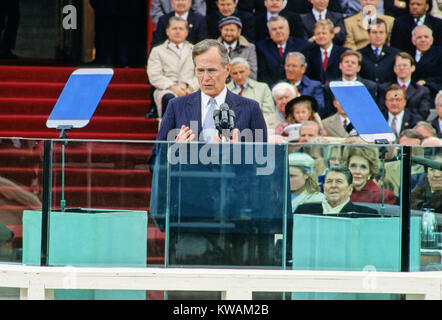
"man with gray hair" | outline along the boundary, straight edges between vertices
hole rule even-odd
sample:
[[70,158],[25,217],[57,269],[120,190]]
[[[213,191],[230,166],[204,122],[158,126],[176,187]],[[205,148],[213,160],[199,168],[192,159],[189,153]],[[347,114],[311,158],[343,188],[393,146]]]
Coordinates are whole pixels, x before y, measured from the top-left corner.
[[306,95],[311,96],[315,98],[318,104],[319,108],[318,112],[321,116],[323,114],[324,106],[324,91],[321,83],[318,81],[310,79],[305,73],[307,68],[307,64],[305,56],[299,52],[289,52],[286,57],[285,61],[284,70],[285,68],[286,81],[294,85],[298,90],[301,95]]
[[243,26],[241,21],[238,17],[232,16],[221,19],[218,25],[219,27],[221,36],[217,40],[221,43],[227,48],[229,56],[232,59],[236,57],[242,57],[246,59],[250,67],[250,78],[257,80],[257,60],[256,49],[254,44],[249,42],[245,37],[241,35]]
[[235,114],[235,120],[232,141],[239,137],[235,132],[241,136],[241,141],[250,141],[267,142],[267,128],[258,102],[234,94],[226,88],[226,81],[231,67],[226,47],[214,39],[207,39],[200,42],[193,47],[192,57],[195,67],[195,73],[198,80],[200,90],[190,94],[170,100],[161,122],[160,128],[156,140],[171,141],[179,141],[183,142],[196,140],[209,142],[220,141],[215,125],[214,116],[214,111],[219,109],[224,102]]
[[432,45],[434,41],[433,32],[429,27],[422,25],[414,28],[412,32],[412,38],[411,40],[415,48],[410,54],[415,57],[416,65],[416,69],[413,75],[413,80],[419,85],[426,86],[430,91],[433,98],[442,87],[442,47]]
[[231,81],[227,84],[227,88],[231,91],[244,97],[257,101],[259,104],[264,117],[271,115],[275,113],[275,106],[270,89],[266,83],[256,81],[250,77],[251,72],[251,68],[247,60],[242,57],[236,57],[231,60],[231,68],[230,73]]

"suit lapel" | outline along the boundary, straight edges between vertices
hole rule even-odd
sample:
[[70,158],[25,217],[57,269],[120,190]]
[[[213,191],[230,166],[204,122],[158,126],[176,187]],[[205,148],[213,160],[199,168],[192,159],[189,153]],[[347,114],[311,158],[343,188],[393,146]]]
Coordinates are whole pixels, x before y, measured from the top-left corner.
[[198,123],[198,133],[197,138],[198,138],[202,130],[201,101],[201,91],[199,90],[194,93],[190,97],[187,102],[187,108],[182,112],[186,112],[186,114],[184,118],[189,119],[191,120],[189,121],[197,121]]
[[233,93],[229,90],[227,90],[226,100],[225,101],[229,108],[233,110],[235,114],[235,127],[239,127],[237,125],[237,119],[241,118],[240,117],[241,109],[238,99],[235,99],[235,94]]

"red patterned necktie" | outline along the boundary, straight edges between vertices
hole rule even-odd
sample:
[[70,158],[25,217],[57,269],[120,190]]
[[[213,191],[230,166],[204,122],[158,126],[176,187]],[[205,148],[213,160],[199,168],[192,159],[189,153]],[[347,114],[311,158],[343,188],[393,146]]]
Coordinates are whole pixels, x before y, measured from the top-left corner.
[[229,45],[228,53],[229,57],[231,57],[232,49],[231,45],[230,47]]
[[323,70],[326,71],[328,62],[328,56],[327,51],[324,51],[324,57],[323,66]]
[[283,47],[281,46],[279,46],[279,53],[281,57],[282,57],[284,53],[283,52]]
[[402,87],[406,92],[406,88],[407,90],[405,83],[404,85],[403,83]]

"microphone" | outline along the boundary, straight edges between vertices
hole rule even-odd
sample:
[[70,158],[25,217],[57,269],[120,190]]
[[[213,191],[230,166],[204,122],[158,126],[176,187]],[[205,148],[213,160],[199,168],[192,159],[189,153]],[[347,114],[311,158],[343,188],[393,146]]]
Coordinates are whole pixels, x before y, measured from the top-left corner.
[[234,127],[235,118],[235,114],[233,110],[230,110],[228,104],[224,103],[220,105],[220,109],[218,110],[214,110],[213,117],[215,122],[215,126],[219,133],[223,137],[223,141],[228,141],[230,138],[230,132]]
[[229,110],[229,129],[232,130],[233,130],[235,122],[235,114],[233,110]]
[[220,122],[220,110],[216,109],[215,109],[213,113],[213,118],[215,123],[215,127],[219,132]]
[[442,170],[442,163],[437,161],[427,159],[422,157],[412,156],[412,161],[415,163],[428,167],[439,170]]
[[229,107],[226,103],[222,103],[220,107],[220,125],[221,129],[229,129],[229,111],[230,111]]

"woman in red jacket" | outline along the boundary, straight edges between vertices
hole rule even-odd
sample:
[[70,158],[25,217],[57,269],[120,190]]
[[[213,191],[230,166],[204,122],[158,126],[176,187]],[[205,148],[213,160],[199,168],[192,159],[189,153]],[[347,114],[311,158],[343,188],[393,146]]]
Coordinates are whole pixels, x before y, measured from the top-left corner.
[[[354,189],[350,198],[351,202],[382,203],[382,188],[374,181],[373,177],[381,171],[381,163],[379,157],[379,150],[377,147],[361,146],[345,146],[343,152],[343,160],[345,164],[349,169],[353,176],[353,183]],[[392,191],[384,189],[384,203],[389,204],[396,204],[396,196]]]

